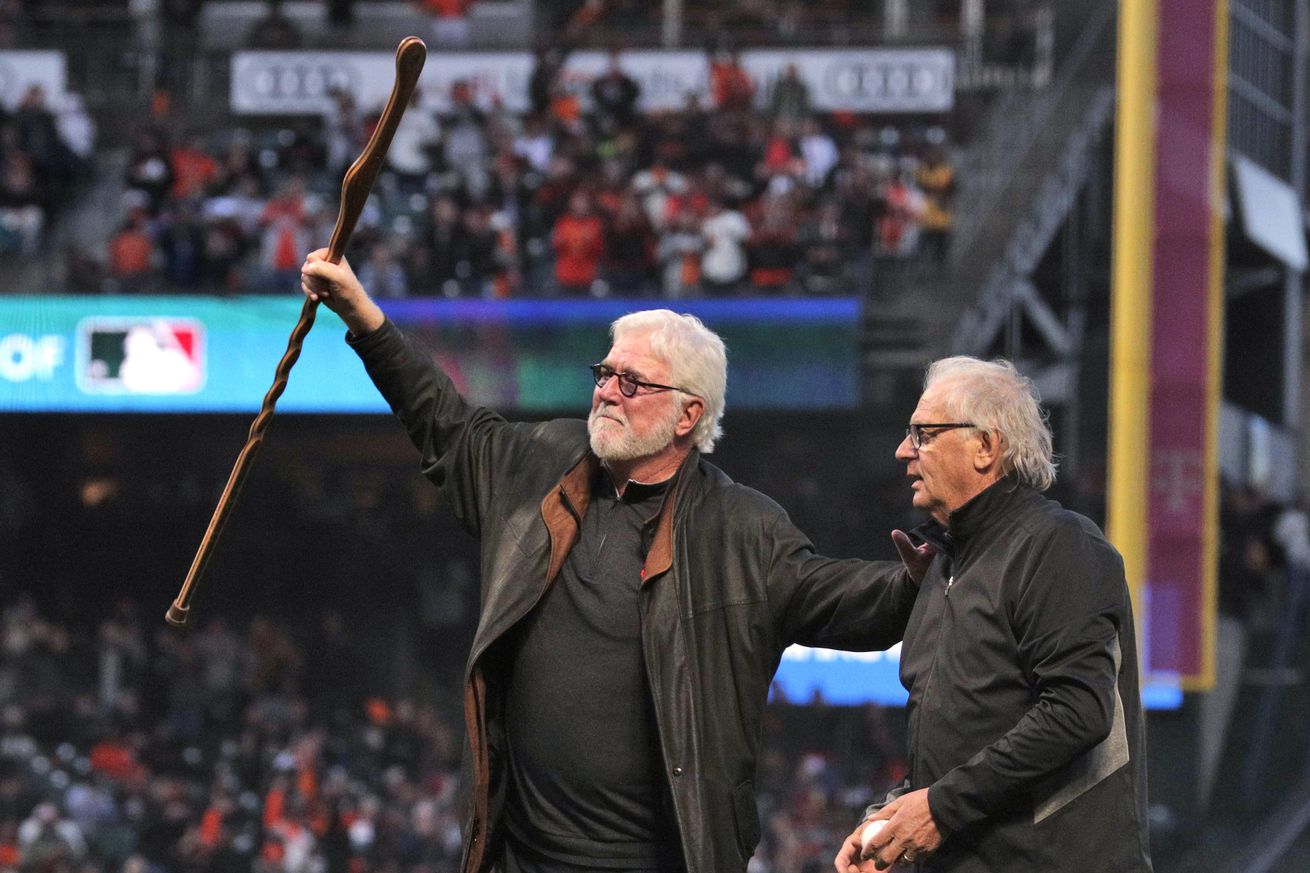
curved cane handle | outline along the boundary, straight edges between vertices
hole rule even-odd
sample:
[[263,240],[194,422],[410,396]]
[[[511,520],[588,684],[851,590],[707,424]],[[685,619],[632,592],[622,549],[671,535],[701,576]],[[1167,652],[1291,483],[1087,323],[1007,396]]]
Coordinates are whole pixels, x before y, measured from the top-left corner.
[[[426,47],[421,39],[411,36],[401,40],[396,53],[396,77],[391,94],[370,140],[344,176],[338,217],[329,244],[329,261],[340,262],[406,107],[410,100],[426,58]],[[306,297],[298,321],[291,333],[287,348],[276,368],[274,380],[263,400],[260,411],[251,426],[245,446],[241,450],[181,589],[164,616],[170,624],[181,626],[186,624],[194,591],[205,570],[273,416],[276,403],[285,389],[291,370],[300,354],[304,340],[314,323],[318,303]]]

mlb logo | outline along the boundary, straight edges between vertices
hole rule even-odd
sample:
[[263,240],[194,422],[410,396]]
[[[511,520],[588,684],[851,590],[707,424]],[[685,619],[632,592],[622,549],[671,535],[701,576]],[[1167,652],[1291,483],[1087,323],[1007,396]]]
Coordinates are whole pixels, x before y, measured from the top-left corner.
[[76,371],[78,387],[86,393],[163,395],[195,393],[203,387],[206,376],[204,325],[194,319],[149,317],[86,318],[78,326],[78,364]]

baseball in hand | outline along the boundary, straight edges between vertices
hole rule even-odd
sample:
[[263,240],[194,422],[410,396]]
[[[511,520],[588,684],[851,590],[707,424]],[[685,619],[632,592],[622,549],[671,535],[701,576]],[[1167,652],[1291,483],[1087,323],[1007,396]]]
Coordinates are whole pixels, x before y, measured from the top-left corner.
[[871,842],[876,834],[877,834],[889,823],[886,819],[870,821],[863,829],[861,840],[862,844],[862,853],[868,853]]

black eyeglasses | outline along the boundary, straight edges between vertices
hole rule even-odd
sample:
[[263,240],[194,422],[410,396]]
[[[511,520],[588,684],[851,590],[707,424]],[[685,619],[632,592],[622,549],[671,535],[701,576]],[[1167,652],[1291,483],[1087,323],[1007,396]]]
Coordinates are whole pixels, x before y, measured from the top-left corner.
[[595,364],[590,367],[595,384],[599,388],[604,388],[611,377],[617,376],[619,389],[622,395],[630,398],[636,395],[638,388],[645,388],[653,391],[660,390],[683,391],[683,389],[672,386],[643,381],[629,373],[616,371],[612,368],[603,364]]
[[906,434],[909,438],[913,447],[917,451],[922,447],[925,431],[932,431],[927,435],[931,437],[947,430],[976,427],[971,423],[912,423],[906,427]]

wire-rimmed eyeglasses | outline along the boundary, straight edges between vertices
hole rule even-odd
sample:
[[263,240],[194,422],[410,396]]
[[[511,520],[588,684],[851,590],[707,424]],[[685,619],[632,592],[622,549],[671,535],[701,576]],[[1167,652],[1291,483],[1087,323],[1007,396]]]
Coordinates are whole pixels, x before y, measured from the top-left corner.
[[590,370],[597,388],[603,388],[613,376],[618,376],[618,388],[622,395],[630,398],[636,395],[638,388],[645,388],[651,391],[685,391],[681,388],[641,380],[629,373],[617,371],[607,365],[597,363],[590,366]]
[[924,441],[925,431],[929,431],[928,436],[932,437],[947,430],[976,427],[973,423],[912,423],[907,426],[905,431],[910,440],[912,447],[917,451],[921,448]]

